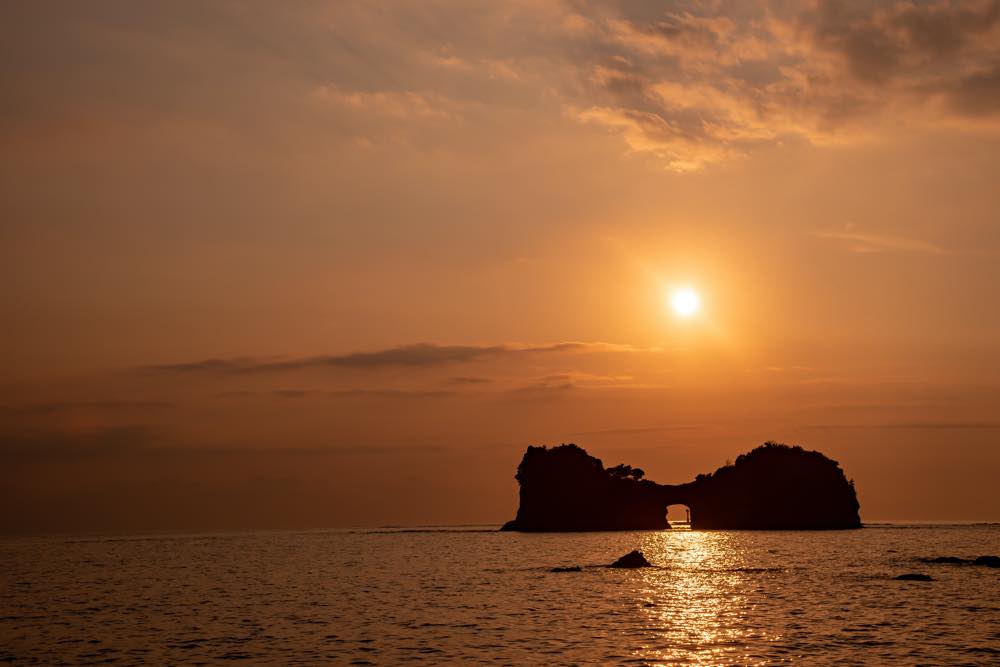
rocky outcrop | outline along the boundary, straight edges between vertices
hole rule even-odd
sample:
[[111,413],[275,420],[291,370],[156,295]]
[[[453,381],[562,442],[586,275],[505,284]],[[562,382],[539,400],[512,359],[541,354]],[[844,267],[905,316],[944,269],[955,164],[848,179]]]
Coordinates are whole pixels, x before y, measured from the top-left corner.
[[725,466],[708,475],[699,475],[693,483],[676,487],[666,487],[666,495],[677,494],[669,503],[679,502],[691,508],[692,528],[793,529],[840,529],[860,527],[859,506],[853,482],[848,480],[837,462],[818,452],[774,443],[767,443],[737,458],[734,464]]
[[939,557],[919,559],[923,562],[937,564],[967,564],[972,562],[971,560],[952,556],[939,556]]
[[619,558],[608,566],[610,568],[625,568],[630,569],[635,568],[652,567],[641,551],[634,550]]
[[670,528],[665,516],[667,505],[684,504],[690,509],[692,529],[842,529],[860,527],[859,506],[853,485],[836,462],[819,453],[769,442],[710,474],[699,475],[690,484],[664,485],[641,479],[642,471],[625,465],[605,469],[602,462],[574,444],[552,447],[528,447],[515,475],[520,485],[520,502],[516,518],[504,525],[503,530],[536,531],[579,531]]
[[601,460],[589,455],[580,447],[570,444],[557,447],[528,447],[515,475],[520,485],[520,503],[516,518],[502,529],[536,532],[549,531],[588,531],[668,528],[661,486],[653,482],[612,475],[603,465]]
[[920,562],[936,564],[947,564],[968,565],[981,566],[995,568],[1000,568],[1000,556],[990,555],[986,555],[975,558],[963,558],[951,556],[942,556],[931,558],[919,558]]

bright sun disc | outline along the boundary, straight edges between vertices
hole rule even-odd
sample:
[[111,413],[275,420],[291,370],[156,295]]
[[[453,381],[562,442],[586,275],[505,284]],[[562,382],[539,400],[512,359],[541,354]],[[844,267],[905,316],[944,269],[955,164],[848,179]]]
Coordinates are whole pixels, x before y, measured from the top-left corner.
[[692,316],[699,310],[700,304],[700,300],[696,292],[689,288],[683,288],[675,290],[671,296],[670,303],[671,307],[678,316],[686,318]]

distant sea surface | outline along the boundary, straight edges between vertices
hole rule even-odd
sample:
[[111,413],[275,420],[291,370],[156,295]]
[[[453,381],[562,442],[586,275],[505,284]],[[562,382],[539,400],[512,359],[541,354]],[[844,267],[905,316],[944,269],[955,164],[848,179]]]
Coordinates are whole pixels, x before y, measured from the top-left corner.
[[[842,532],[665,531],[563,534],[500,533],[493,527],[442,527],[153,536],[23,538],[0,540],[0,661],[16,664],[192,664],[243,661],[247,664],[556,664],[579,663],[624,664],[1000,664],[1000,568],[920,563],[919,557],[1000,555],[1000,525],[878,525]],[[616,571],[602,566],[633,549],[641,549],[656,568]],[[892,577],[906,573],[931,574],[932,582],[895,581]],[[581,572],[551,573],[552,567],[582,565]]]

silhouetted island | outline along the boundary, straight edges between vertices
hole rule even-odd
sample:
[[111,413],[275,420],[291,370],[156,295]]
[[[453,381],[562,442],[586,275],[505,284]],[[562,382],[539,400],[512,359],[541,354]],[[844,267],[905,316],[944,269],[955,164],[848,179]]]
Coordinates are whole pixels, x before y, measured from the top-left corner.
[[692,529],[847,529],[860,527],[859,506],[853,482],[848,480],[837,462],[818,452],[769,441],[710,474],[700,474],[690,483],[666,486],[644,479],[644,471],[624,464],[606,469],[601,461],[573,443],[550,448],[528,446],[515,476],[520,485],[520,503],[516,518],[503,526],[502,530],[538,532],[661,529],[667,529],[666,506],[680,504],[689,507]]

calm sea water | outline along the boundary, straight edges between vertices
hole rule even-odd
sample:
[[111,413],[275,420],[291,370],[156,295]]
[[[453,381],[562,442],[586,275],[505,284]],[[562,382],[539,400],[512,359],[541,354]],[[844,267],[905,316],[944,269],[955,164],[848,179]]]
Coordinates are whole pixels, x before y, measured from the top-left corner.
[[[1000,569],[919,563],[919,556],[1000,554],[1000,525],[949,526],[878,525],[855,531],[806,533],[722,531],[681,531],[527,535],[474,527],[130,537],[11,539],[0,542],[0,660],[20,664],[191,664],[241,660],[250,664],[551,663],[660,664],[1000,664]],[[656,568],[624,571],[600,567],[633,548],[642,549]],[[932,583],[895,581],[892,576],[913,571],[932,575]],[[550,567],[584,565],[582,572],[552,573]]]

